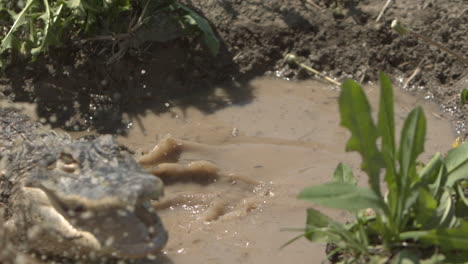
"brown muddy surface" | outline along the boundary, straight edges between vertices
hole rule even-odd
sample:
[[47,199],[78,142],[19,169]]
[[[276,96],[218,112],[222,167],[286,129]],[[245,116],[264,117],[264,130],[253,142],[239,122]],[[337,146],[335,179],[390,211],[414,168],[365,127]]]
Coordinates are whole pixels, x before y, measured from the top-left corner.
[[[344,153],[344,145],[349,135],[345,129],[339,126],[339,117],[337,99],[339,92],[335,87],[316,81],[293,82],[275,78],[260,78],[248,84],[255,98],[242,104],[231,103],[220,88],[216,93],[230,105],[213,113],[206,113],[194,107],[183,108],[169,105],[166,113],[155,114],[151,111],[138,117],[129,117],[130,125],[127,135],[117,138],[121,143],[135,152],[135,159],[145,160],[144,165],[162,178],[166,185],[164,199],[154,203],[170,235],[170,240],[163,252],[167,257],[162,263],[284,263],[289,260],[295,263],[318,263],[325,258],[324,245],[308,243],[304,238],[281,250],[281,246],[300,233],[283,229],[304,227],[306,209],[312,205],[295,199],[297,195],[304,187],[329,181],[337,163],[342,162],[351,165],[361,184],[366,184],[366,178],[359,170],[359,157],[354,153]],[[396,121],[399,130],[407,113],[417,105],[423,105],[428,121],[428,129],[426,151],[421,160],[428,160],[430,154],[437,151],[444,152],[451,148],[455,135],[450,123],[436,105],[427,100],[413,96],[395,89]],[[174,140],[175,152],[157,157],[151,157],[154,145]],[[379,88],[369,84],[365,89],[374,106],[377,102]],[[343,212],[323,210],[339,221],[345,221],[351,217]],[[34,106],[16,104],[31,115],[35,115]],[[95,132],[74,132],[71,136],[78,137]],[[192,100],[200,100],[199,96],[193,96]],[[2,108],[11,104],[1,103]]]
[[[120,137],[119,141],[137,152],[137,156],[148,152],[168,134],[179,140],[180,154],[176,160],[180,164],[189,164],[200,160],[207,161],[216,166],[219,171],[212,169],[184,180],[171,180],[171,168],[163,170],[170,172],[161,176],[167,184],[165,198],[155,205],[171,237],[164,251],[174,263],[309,263],[318,263],[325,258],[324,245],[312,244],[303,239],[281,250],[279,248],[298,233],[280,230],[288,228],[300,228],[304,226],[306,208],[311,205],[295,199],[297,195],[304,187],[329,181],[338,162],[348,163],[360,177],[360,182],[365,185],[366,179],[359,170],[357,154],[344,153],[344,146],[349,134],[340,126],[337,102],[338,91],[317,81],[290,82],[278,79],[258,79],[250,83],[255,97],[252,102],[242,105],[233,105],[211,114],[206,114],[194,108],[182,109],[173,106],[167,113],[159,115],[149,114],[133,121],[133,125],[126,137]],[[449,122],[443,118],[436,105],[401,92],[396,92],[396,123],[401,127],[404,117],[414,106],[422,104],[428,120],[427,153],[449,150],[454,139],[454,134]],[[379,90],[374,86],[368,86],[366,90],[375,105]],[[342,213],[324,210],[343,222],[350,217]]]
[[[466,138],[467,105],[461,105],[458,94],[468,85],[467,66],[443,52],[409,36],[400,36],[389,29],[392,19],[398,18],[413,29],[443,44],[466,57],[468,46],[468,3],[463,0],[394,0],[379,22],[375,21],[385,1],[369,0],[346,0],[340,13],[334,1],[326,0],[260,0],[187,0],[182,1],[207,18],[222,43],[221,53],[215,58],[211,57],[197,39],[179,39],[164,43],[151,43],[112,65],[105,64],[109,54],[95,52],[106,48],[104,43],[92,43],[88,46],[66,46],[52,50],[33,65],[18,64],[6,69],[0,79],[0,98],[5,97],[17,105],[23,102],[36,103],[38,109],[32,110],[37,119],[55,128],[70,131],[95,131],[122,135],[120,141],[137,152],[136,158],[149,151],[168,134],[183,140],[179,163],[186,164],[198,160],[209,161],[220,169],[208,180],[198,177],[188,181],[169,179],[165,199],[157,205],[171,237],[165,253],[175,263],[316,263],[324,257],[323,247],[302,240],[282,250],[277,249],[298,233],[279,231],[284,227],[302,228],[305,221],[305,210],[309,205],[296,200],[296,195],[302,188],[328,180],[338,162],[347,162],[357,172],[358,157],[354,154],[345,154],[343,150],[347,132],[340,128],[336,102],[338,92],[320,83],[310,81],[298,83],[267,79],[251,81],[256,77],[266,75],[292,79],[311,79],[315,77],[283,60],[285,54],[293,53],[301,57],[305,63],[340,80],[350,78],[363,82],[376,82],[379,70],[388,72],[396,85],[398,119],[400,125],[406,113],[416,104],[424,104],[428,121],[427,149],[429,153],[444,152],[451,147],[455,134]],[[368,85],[368,92],[377,97],[378,89]],[[328,212],[344,221],[347,216],[334,212]],[[401,85],[407,83],[405,94],[400,92]]]

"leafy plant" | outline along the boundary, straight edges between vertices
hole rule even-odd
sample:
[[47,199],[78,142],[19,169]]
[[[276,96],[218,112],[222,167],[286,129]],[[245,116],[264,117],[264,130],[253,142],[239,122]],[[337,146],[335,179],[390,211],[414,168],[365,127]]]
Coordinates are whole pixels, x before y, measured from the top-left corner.
[[[348,224],[343,224],[333,220],[314,209],[308,209],[304,236],[311,241],[325,240],[337,247],[330,254],[341,254],[342,261],[348,263],[365,262],[384,263],[391,257],[393,263],[418,263],[423,259],[428,263],[440,263],[441,259],[451,262],[468,261],[468,204],[465,196],[466,188],[464,181],[468,179],[468,144],[462,144],[448,152],[446,156],[436,153],[430,161],[423,167],[417,158],[424,150],[426,127],[426,120],[422,109],[418,107],[411,111],[407,117],[401,132],[399,147],[396,143],[393,98],[393,92],[389,78],[382,73],[380,77],[381,91],[377,125],[372,119],[370,106],[361,86],[350,80],[344,82],[339,99],[341,125],[350,130],[351,136],[346,145],[346,151],[357,151],[362,159],[361,167],[368,177],[368,187],[357,186],[355,177],[350,168],[343,164],[339,164],[334,174],[332,182],[307,188],[299,194],[299,198],[320,205],[349,211],[355,215],[355,222]],[[383,194],[381,176],[384,176],[387,192]]]
[[[24,2],[20,1],[15,5],[11,3],[13,1],[0,0],[0,35],[2,39],[0,45],[0,68],[4,65],[7,57],[17,56],[34,60],[49,47],[74,44],[79,45],[88,41],[100,41],[104,40],[111,41],[113,53],[110,62],[116,61],[124,55],[128,48],[138,46],[139,42],[158,39],[147,32],[141,32],[146,37],[142,38],[137,35],[145,24],[150,24],[149,27],[165,27],[161,30],[169,30],[173,27],[179,27],[178,32],[186,32],[180,36],[196,36],[201,34],[206,45],[213,56],[217,55],[219,48],[219,41],[206,20],[188,7],[173,0],[152,1],[148,0],[99,0],[28,0]],[[171,14],[171,26],[161,25],[162,19],[158,20],[153,18],[160,16],[165,18],[165,14]]]

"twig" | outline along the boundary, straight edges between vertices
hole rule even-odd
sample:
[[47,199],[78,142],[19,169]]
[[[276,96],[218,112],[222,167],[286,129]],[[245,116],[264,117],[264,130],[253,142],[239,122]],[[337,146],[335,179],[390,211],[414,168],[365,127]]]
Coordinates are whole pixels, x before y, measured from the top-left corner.
[[311,0],[306,0],[307,2],[316,8],[320,10],[322,9],[320,6]]
[[361,79],[360,77],[359,83],[363,84],[363,82],[365,79],[368,68],[366,68],[362,74]]
[[432,115],[437,118],[440,119],[448,121],[447,120],[447,119],[440,115],[436,113],[432,112]]
[[385,11],[388,7],[391,4],[392,0],[387,0],[387,1],[380,12],[376,20],[376,22],[380,22],[379,21],[383,15]]
[[408,86],[411,81],[420,73],[421,69],[419,66],[418,66],[410,76],[404,83],[403,86],[404,88]]
[[468,65],[468,60],[466,59],[460,54],[431,39],[423,35],[413,31],[407,27],[403,25],[396,19],[392,21],[391,28],[398,32],[400,35],[404,35],[409,34],[428,43],[441,49],[450,54],[460,61],[461,62],[466,65]]
[[330,82],[334,84],[335,85],[339,86],[342,84],[338,82],[327,76],[299,61],[299,60],[295,55],[291,54],[287,54],[285,57],[285,60],[289,62],[293,62],[300,66],[301,67],[313,73]]

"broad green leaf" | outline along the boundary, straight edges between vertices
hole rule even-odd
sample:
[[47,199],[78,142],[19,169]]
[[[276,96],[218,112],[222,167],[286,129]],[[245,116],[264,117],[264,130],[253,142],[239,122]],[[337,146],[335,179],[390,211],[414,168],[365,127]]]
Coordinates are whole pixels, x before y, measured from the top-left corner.
[[[413,195],[418,195],[420,188],[428,188],[431,195],[435,200],[439,200],[440,197],[444,191],[445,182],[447,181],[447,170],[440,154],[441,153],[436,153],[428,163],[423,167],[419,173],[419,181],[414,184],[411,187],[409,194],[408,200],[410,200]],[[409,210],[412,205],[411,200],[406,202],[406,209]]]
[[420,262],[420,254],[417,254],[419,253],[412,250],[410,250],[406,249],[408,250],[403,250],[394,256],[390,262],[390,264],[419,264]]
[[312,208],[308,208],[310,209],[307,209],[307,214],[306,225],[308,226],[312,226],[318,228],[323,228],[329,226],[330,223],[335,221],[329,217],[319,211]]
[[215,57],[219,53],[220,43],[219,39],[216,36],[212,29],[207,20],[186,6],[181,4],[177,4],[177,6],[187,12],[189,16],[190,16],[195,20],[198,27],[201,31],[203,33],[203,37],[204,41],[208,48],[211,54]]
[[400,230],[404,230],[406,224],[409,220],[410,216],[407,211],[411,205],[415,202],[416,194],[410,192],[410,187],[418,181],[420,177],[417,177],[416,164],[417,157],[423,152],[424,148],[426,125],[424,114],[421,108],[418,107],[411,111],[405,121],[401,134],[399,153],[399,181],[396,211],[393,215],[393,220]]
[[452,195],[450,191],[446,189],[442,194],[442,195],[440,199],[438,207],[436,211],[436,216],[438,223],[436,224],[440,227],[452,228],[458,225],[459,224],[458,219],[457,219],[455,214],[456,210],[456,205],[452,199]]
[[417,193],[419,188],[424,187],[428,187],[432,196],[437,200],[441,197],[440,196],[444,190],[445,183],[447,179],[447,171],[443,160],[440,153],[436,153],[433,157],[419,173],[420,180],[415,184],[411,188],[410,193]]
[[428,231],[414,231],[401,233],[400,236],[401,240],[413,239],[417,240],[429,246],[437,245],[446,250],[459,250],[468,251],[468,221],[463,221],[459,227],[455,228],[441,228],[435,229]]
[[455,183],[459,180],[464,179],[468,179],[468,144],[465,142],[458,147],[450,150],[446,156],[445,161],[448,173],[448,178],[445,186],[453,187]]
[[388,192],[388,205],[394,216],[397,210],[398,202],[398,197],[400,197],[398,185],[400,187],[399,177],[397,177],[396,166],[395,162],[396,160],[395,131],[394,109],[393,98],[393,91],[390,80],[384,73],[380,73],[380,100],[378,118],[378,129],[381,136],[381,152],[386,166],[385,175],[385,181],[387,182]]
[[353,232],[347,229],[340,223],[335,221],[327,216],[312,208],[307,210],[306,232],[304,236],[311,241],[320,241],[326,239],[326,241],[334,243],[339,247],[343,247],[347,249],[347,250],[351,249],[356,250],[362,252],[366,250],[362,243],[356,239]]
[[436,182],[441,166],[443,166],[444,165],[440,153],[436,153],[431,159],[422,169],[419,173],[420,177],[420,183],[425,186],[432,183]]
[[424,146],[426,129],[426,121],[421,107],[417,107],[412,111],[410,113],[405,121],[405,123],[402,132],[400,143],[399,159],[400,165],[400,174],[402,185],[401,187],[404,188],[408,187],[410,183],[410,170],[415,169],[415,166],[417,158],[424,150]]
[[336,182],[347,183],[351,184],[356,185],[357,182],[356,179],[353,174],[351,168],[344,164],[340,163],[339,164],[335,170],[333,177],[333,180]]
[[431,193],[436,200],[439,200],[442,195],[444,191],[444,187],[446,183],[448,174],[445,165],[442,165],[440,168],[436,178],[434,182],[429,185],[429,190],[430,188]]
[[435,220],[434,222],[437,208],[437,201],[433,198],[428,190],[424,189],[419,189],[419,196],[417,201],[417,205],[415,209],[415,219],[419,225],[420,228],[425,229],[430,229],[436,227],[438,223]]
[[381,196],[379,173],[384,164],[381,154],[377,147],[376,141],[378,137],[378,132],[372,119],[371,114],[371,108],[364,92],[360,85],[351,80],[347,80],[342,85],[341,93],[339,99],[339,103],[341,118],[341,125],[349,129],[351,133],[351,137],[348,141],[346,147],[346,151],[356,151],[360,153],[362,158],[362,167],[368,175],[369,179],[369,183],[373,191],[379,196]]
[[323,230],[331,225],[330,224],[334,222],[335,221],[318,211],[314,209],[311,208],[307,210],[307,214],[306,227],[305,237],[311,241],[317,241],[326,237],[328,233]]
[[[387,164],[387,170],[391,169],[394,177],[395,169],[394,171],[395,166],[394,162],[396,149],[395,142],[395,128],[394,113],[393,96],[393,92],[390,79],[383,73],[380,73],[380,100],[378,118],[378,126],[379,132],[382,137],[382,154],[386,157],[386,161],[390,161]],[[396,179],[390,179],[392,181]]]
[[300,193],[298,198],[304,200],[328,207],[347,210],[353,212],[367,208],[382,209],[382,201],[371,189],[360,187],[348,183],[332,182],[316,186],[306,188]]

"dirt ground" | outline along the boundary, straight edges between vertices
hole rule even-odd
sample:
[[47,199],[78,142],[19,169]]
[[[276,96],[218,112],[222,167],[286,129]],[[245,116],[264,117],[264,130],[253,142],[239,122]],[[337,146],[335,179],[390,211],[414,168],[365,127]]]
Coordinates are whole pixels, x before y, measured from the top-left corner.
[[468,5],[466,1],[416,1],[406,0],[394,1],[386,11],[379,23],[375,20],[386,1],[344,1],[345,7],[341,16],[337,14],[334,1],[309,0],[297,1],[274,0],[265,5],[263,1],[211,1],[195,0],[191,2],[212,21],[233,57],[233,61],[238,67],[240,73],[251,75],[268,73],[287,78],[311,78],[308,73],[283,63],[283,58],[286,53],[292,53],[303,57],[305,62],[320,71],[325,72],[339,79],[350,78],[363,82],[376,80],[380,70],[392,75],[395,83],[404,84],[416,69],[421,70],[408,85],[406,89],[429,99],[437,101],[445,110],[453,115],[457,130],[465,136],[466,107],[459,104],[459,94],[462,89],[467,87],[467,66],[440,50],[409,36],[400,36],[390,29],[391,22],[395,17],[416,31],[464,55],[468,52],[467,32],[468,18]]
[[[417,1],[405,0],[393,1],[379,22],[374,22],[386,1],[368,0],[345,0],[343,10],[339,13],[334,0],[271,0],[267,2],[258,0],[185,0],[187,4],[202,14],[209,20],[222,43],[221,53],[215,58],[211,57],[202,45],[192,40],[176,40],[164,43],[151,43],[137,53],[126,56],[118,63],[106,65],[106,52],[97,53],[104,48],[102,43],[96,43],[81,50],[75,47],[65,47],[50,51],[48,57],[31,66],[18,65],[9,69],[0,81],[0,91],[6,96],[16,101],[33,101],[39,103],[38,113],[44,121],[69,130],[95,129],[100,132],[124,133],[129,121],[127,116],[137,116],[149,108],[153,111],[164,112],[171,106],[194,106],[209,113],[227,105],[214,92],[214,86],[221,86],[231,97],[229,101],[233,103],[243,103],[252,99],[252,91],[244,85],[254,77],[266,74],[291,79],[314,78],[310,74],[284,62],[284,54],[293,53],[303,58],[305,63],[338,79],[352,78],[361,82],[376,81],[379,71],[384,71],[393,77],[394,82],[402,86],[416,70],[420,70],[405,88],[411,92],[438,102],[447,114],[446,118],[452,119],[456,129],[464,138],[468,135],[465,128],[467,107],[459,104],[459,92],[467,86],[466,65],[444,52],[410,36],[401,36],[390,29],[391,21],[396,17],[415,31],[425,35],[459,53],[465,55],[467,51],[468,4],[462,0],[425,0]],[[199,94],[202,100],[193,100],[192,94]]]

